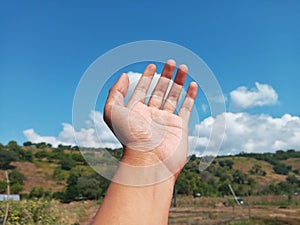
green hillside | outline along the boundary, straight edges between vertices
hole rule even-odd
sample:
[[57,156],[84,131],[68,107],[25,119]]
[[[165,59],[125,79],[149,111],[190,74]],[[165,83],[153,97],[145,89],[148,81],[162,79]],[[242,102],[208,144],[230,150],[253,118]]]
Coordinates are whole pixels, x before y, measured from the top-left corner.
[[[95,173],[93,169],[87,165],[78,148],[69,146],[58,145],[57,149],[46,143],[42,143],[34,144],[27,142],[21,147],[16,142],[12,141],[5,145],[0,145],[0,193],[6,193],[7,185],[5,174],[6,169],[9,174],[11,193],[17,194],[21,194],[23,198],[30,198],[41,197],[54,198],[64,202],[69,202],[84,199],[101,199],[104,195],[109,183],[106,179]],[[231,194],[227,184],[230,184],[239,196],[264,195],[268,194],[277,195],[297,195],[300,191],[300,151],[290,150],[288,151],[277,151],[276,153],[248,154],[243,153],[235,156],[217,157],[207,169],[203,171],[199,171],[199,164],[201,159],[193,155],[185,166],[176,183],[175,190],[177,194],[186,195],[193,195],[197,193],[203,196],[209,196],[220,197]],[[116,150],[106,149],[117,158],[121,158],[122,150],[117,148]]]

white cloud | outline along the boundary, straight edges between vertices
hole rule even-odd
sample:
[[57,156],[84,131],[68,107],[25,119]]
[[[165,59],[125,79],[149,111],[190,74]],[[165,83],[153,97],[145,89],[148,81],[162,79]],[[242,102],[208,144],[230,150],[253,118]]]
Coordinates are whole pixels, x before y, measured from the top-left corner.
[[30,141],[34,143],[38,143],[43,142],[49,143],[55,146],[56,146],[61,143],[64,143],[62,142],[58,142],[56,137],[50,136],[42,136],[38,134],[33,130],[35,129],[28,129],[23,131],[24,136],[26,137],[28,141]]
[[53,136],[43,136],[35,132],[34,129],[30,129],[23,131],[24,134],[28,141],[35,143],[44,142],[49,143],[56,147],[58,144],[71,145],[78,145],[82,147],[99,147],[118,148],[122,146],[116,138],[115,138],[113,134],[106,125],[103,120],[103,117],[101,113],[96,111],[92,111],[90,115],[90,119],[86,121],[87,127],[79,130],[75,131],[73,126],[67,123],[63,123],[63,130],[59,133],[57,137]]
[[[57,137],[53,136],[43,136],[35,132],[34,129],[29,129],[22,132],[29,142],[30,141],[34,143],[44,142],[49,143],[56,147],[58,144],[71,145],[77,145],[83,147],[100,147],[117,148],[122,147],[120,143],[113,134],[104,122],[102,113],[97,111],[91,111],[89,118],[86,122],[85,120],[86,127],[80,129],[75,131],[74,127],[70,124],[66,123],[63,123],[63,130],[59,133]],[[131,95],[142,73],[128,72],[130,82],[130,86],[125,101],[127,101]],[[160,74],[155,74],[154,78],[148,91],[150,97],[150,94],[153,90],[159,78]],[[173,82],[171,81],[167,90],[167,95]],[[185,94],[184,90],[182,94]]]
[[235,108],[242,109],[250,108],[258,106],[263,106],[276,104],[278,100],[278,95],[274,89],[270,86],[266,84],[261,84],[257,82],[255,84],[256,88],[248,89],[249,88],[243,86],[239,87],[235,90],[231,91],[230,94],[231,102]]
[[[129,78],[130,84],[127,95],[126,96],[125,101],[126,103],[129,99],[129,98],[133,92],[142,74],[140,73],[130,71],[130,72],[127,73]],[[148,101],[150,96],[154,89],[160,77],[160,74],[155,73],[150,86],[148,90],[146,98],[146,102]],[[170,90],[173,83],[173,80],[170,80],[170,82],[168,88],[166,92],[165,97],[166,98]],[[186,92],[183,90],[181,94],[180,99],[181,101],[182,96],[184,96]]]
[[[214,124],[222,124],[225,118],[226,124],[226,129],[223,142],[220,149],[219,154],[225,155],[238,153],[242,151],[247,152],[258,152],[275,151],[281,149],[300,149],[300,117],[290,115],[286,114],[279,118],[275,118],[268,115],[253,115],[246,113],[232,113],[228,112],[220,115],[215,118],[211,117],[206,118],[199,124],[195,125],[195,132],[198,136],[189,136],[189,140],[190,146],[195,146],[196,150],[192,152],[201,155],[215,154],[214,148],[203,152],[210,141],[217,142],[214,138],[218,138],[218,134],[211,137],[211,131]],[[101,112],[92,111],[90,115],[90,120],[87,121],[87,128],[83,128],[75,132],[73,126],[63,122],[63,130],[59,133],[57,137],[51,136],[43,136],[38,134],[32,129],[25,130],[24,134],[28,140],[35,143],[42,142],[46,142],[56,146],[59,144],[72,145],[77,145],[85,147],[102,147],[117,148],[122,146],[103,121]],[[95,126],[92,128],[93,121],[95,121]],[[75,135],[77,141],[75,141]]]
[[199,132],[199,137],[189,137],[190,142],[192,140],[198,150],[198,155],[204,154],[208,155],[204,151],[210,139],[210,131],[215,123],[220,124],[225,118],[226,124],[226,129],[223,142],[219,154],[235,154],[242,151],[247,152],[258,152],[275,151],[281,149],[285,150],[290,149],[300,149],[300,117],[290,115],[286,114],[279,118],[275,118],[268,115],[253,115],[246,113],[233,113],[227,112],[220,115],[215,118],[209,117],[204,120],[195,126],[196,133]]
[[[267,115],[253,115],[246,113],[234,113],[228,112],[214,117],[209,117],[205,119],[200,123],[195,125],[194,133],[198,135],[193,136],[189,136],[190,147],[194,146],[196,150],[192,152],[201,155],[217,154],[216,148],[222,133],[213,135],[211,134],[214,124],[216,124],[215,129],[218,133],[225,119],[226,125],[226,129],[223,142],[220,149],[219,154],[235,154],[242,151],[247,152],[260,152],[273,151],[281,149],[300,149],[300,118],[286,114],[281,117],[277,118]],[[63,122],[63,130],[56,136],[43,136],[37,133],[32,129],[25,130],[23,133],[28,140],[35,143],[42,142],[46,142],[56,146],[59,144],[72,145],[78,145],[84,147],[102,147],[117,148],[122,146],[103,121],[103,114],[97,111],[92,111],[89,118],[86,122],[86,126],[78,130],[74,130],[73,126]],[[231,100],[235,107],[244,108],[274,104],[278,101],[278,96],[274,89],[269,85],[256,83],[256,88],[248,90],[246,87],[240,87],[230,93]],[[130,86],[128,95],[129,97],[141,75],[140,73],[129,72]],[[156,75],[153,80],[149,93],[151,93],[160,75]],[[207,105],[202,104],[201,107],[203,111],[207,111]],[[210,142],[210,147],[204,151]]]

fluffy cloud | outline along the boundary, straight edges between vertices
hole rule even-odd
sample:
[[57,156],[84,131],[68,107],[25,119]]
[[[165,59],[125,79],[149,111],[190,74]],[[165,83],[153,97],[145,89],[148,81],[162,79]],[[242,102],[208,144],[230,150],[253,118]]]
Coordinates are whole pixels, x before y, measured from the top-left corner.
[[[198,155],[208,155],[217,153],[216,149],[205,149],[209,142],[219,142],[215,138],[224,135],[223,143],[218,153],[223,155],[240,153],[241,151],[248,152],[258,152],[275,151],[281,149],[300,149],[300,118],[286,114],[279,118],[275,118],[268,115],[253,115],[246,113],[231,113],[227,112],[220,115],[215,118],[211,117],[206,118],[199,124],[195,125],[195,132],[198,136],[189,136],[189,141],[190,145],[195,147],[194,153]],[[102,118],[102,113],[95,111],[91,111],[90,119],[87,123],[88,128],[84,128],[76,132],[71,124],[63,123],[63,129],[57,137],[51,136],[42,136],[36,133],[33,129],[25,130],[24,134],[28,140],[35,143],[42,142],[51,143],[54,147],[59,144],[76,145],[87,147],[102,147],[117,148],[121,146],[119,142],[105,124]],[[225,118],[226,124],[226,129],[224,134],[220,133],[216,135],[210,135],[214,124],[222,124]],[[94,128],[91,124],[95,124]]]
[[[214,117],[209,117],[205,119],[200,123],[195,125],[193,133],[198,135],[193,136],[189,136],[189,140],[191,153],[195,153],[198,155],[235,154],[242,151],[247,152],[260,152],[273,151],[281,149],[300,149],[300,118],[286,114],[281,117],[277,118],[267,115],[253,115],[246,113],[236,113],[228,112]],[[56,146],[59,144],[72,145],[78,145],[84,147],[102,147],[117,148],[122,146],[103,121],[103,117],[102,113],[96,111],[92,111],[86,123],[86,127],[76,130],[71,124],[63,123],[63,130],[56,136],[43,136],[37,133],[32,129],[25,130],[23,133],[28,140],[35,143],[42,142],[46,142]],[[230,93],[231,101],[235,106],[243,109],[253,107],[273,104],[277,102],[278,96],[275,90],[270,85],[256,83],[256,88],[250,90],[245,87],[240,87]],[[129,72],[130,86],[128,93],[127,100],[140,77],[140,73]],[[156,75],[153,80],[149,93],[151,93],[160,75]],[[222,125],[225,122],[226,128],[225,133],[223,133]],[[206,111],[208,106],[202,105],[202,110]],[[220,138],[224,140],[219,150]],[[213,129],[215,133],[212,133]]]
[[103,120],[103,116],[100,112],[92,111],[90,115],[90,119],[86,123],[87,127],[76,131],[72,125],[63,122],[63,130],[59,133],[57,137],[51,136],[43,136],[36,133],[33,129],[29,129],[24,131],[23,132],[28,141],[35,143],[44,142],[52,144],[53,146],[57,146],[58,144],[71,145],[78,145],[82,147],[99,147],[118,148],[122,146],[106,125]]
[[[131,71],[127,73],[129,78],[130,84],[127,95],[126,96],[125,101],[126,103],[129,99],[129,98],[134,90],[142,74],[141,73],[133,72],[131,72]],[[160,74],[155,73],[150,86],[147,93],[146,97],[146,101],[150,99],[149,98],[155,87],[159,79],[160,75]],[[168,88],[166,92],[165,98],[166,98],[170,90],[173,83],[173,80],[171,80],[169,84]],[[182,95],[181,93],[180,100],[181,100],[183,96],[184,96],[186,92],[183,89]]]
[[[30,141],[34,143],[37,143],[44,142],[52,144],[53,146],[57,146],[59,144],[68,144],[70,143],[66,143],[61,140],[58,140],[58,138],[53,136],[42,136],[38,134],[33,130],[35,129],[28,129],[23,131],[24,136],[26,137],[28,141]],[[69,125],[67,124],[62,124],[65,125]],[[75,142],[71,143],[74,144],[74,143]]]
[[[222,145],[220,149],[219,154],[225,155],[238,153],[242,151],[247,152],[258,152],[275,151],[281,149],[287,150],[288,149],[300,149],[300,118],[286,114],[279,118],[275,118],[268,115],[253,115],[246,113],[233,113],[227,112],[220,115],[215,118],[209,117],[204,120],[195,126],[195,130],[199,133],[199,137],[189,137],[189,140],[193,142],[199,155],[203,154],[207,155],[208,153],[204,151],[210,140],[214,142],[214,137],[218,136],[211,136],[211,131],[214,124],[221,124],[225,118],[226,124],[226,128]],[[219,135],[224,135],[220,133]]]
[[[35,132],[34,129],[29,129],[22,132],[29,142],[30,141],[34,143],[44,142],[52,144],[54,146],[58,146],[59,144],[70,145],[77,145],[83,147],[100,147],[117,148],[122,147],[120,143],[115,137],[103,120],[103,114],[97,111],[91,111],[89,118],[86,122],[86,127],[82,128],[79,130],[75,130],[71,124],[65,123],[62,124],[63,130],[59,133],[57,137],[53,136],[43,136]],[[125,101],[127,101],[131,95],[142,73],[128,72],[130,82],[130,86]],[[153,90],[159,78],[160,74],[155,74],[154,78],[148,91],[149,94],[146,96],[150,96],[150,94]],[[169,91],[173,82],[171,82],[167,90],[167,95]]]
[[255,84],[256,88],[248,89],[247,87],[241,86],[243,87],[239,87],[231,92],[230,93],[230,97],[233,107],[241,109],[252,108],[252,107],[270,105],[277,103],[278,99],[278,95],[274,89],[270,86],[266,84],[261,84],[257,82]]

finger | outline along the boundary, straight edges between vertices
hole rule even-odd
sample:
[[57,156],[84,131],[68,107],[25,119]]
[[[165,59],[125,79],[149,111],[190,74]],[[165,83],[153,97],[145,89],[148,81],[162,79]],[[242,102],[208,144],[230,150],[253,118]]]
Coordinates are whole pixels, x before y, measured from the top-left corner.
[[104,118],[105,120],[109,120],[113,106],[117,105],[122,106],[124,106],[124,99],[127,93],[129,85],[129,79],[127,74],[123,73],[118,80],[111,88],[105,105],[104,112]]
[[185,65],[183,64],[178,67],[178,68],[174,82],[168,95],[163,107],[163,110],[170,111],[168,112],[174,113],[175,110],[184,84],[187,75],[188,69],[189,68]]
[[149,64],[144,71],[137,85],[136,86],[134,91],[127,105],[129,107],[139,101],[143,103],[144,103],[146,96],[148,90],[151,83],[156,70],[156,66],[153,64]]
[[117,81],[111,88],[109,92],[109,93],[106,104],[111,104],[124,105],[124,99],[127,93],[129,86],[129,79],[127,74],[123,73]]
[[155,87],[155,88],[152,93],[151,97],[148,103],[149,106],[159,108],[161,107],[162,103],[168,87],[169,85],[170,79],[171,79],[174,72],[175,66],[176,68],[176,62],[173,60],[171,59],[166,62],[166,63],[163,70],[158,82]]
[[198,89],[198,86],[196,82],[191,82],[188,89],[187,93],[180,109],[178,115],[183,118],[183,120],[187,123],[188,123],[190,116],[190,114],[192,110],[197,93]]

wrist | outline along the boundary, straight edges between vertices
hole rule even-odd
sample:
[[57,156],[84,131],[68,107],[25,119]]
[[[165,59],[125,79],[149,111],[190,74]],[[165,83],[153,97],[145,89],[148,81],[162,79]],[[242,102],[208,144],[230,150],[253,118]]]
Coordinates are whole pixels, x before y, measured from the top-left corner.
[[155,153],[151,152],[142,152],[130,149],[126,149],[120,162],[119,166],[115,175],[113,181],[117,183],[132,186],[148,186],[155,185],[160,183],[164,183],[164,182],[172,187],[175,183],[176,179],[176,175],[172,173],[169,168],[165,164],[165,163],[160,160]]
[[125,148],[124,151],[121,161],[122,162],[132,166],[150,166],[159,163],[161,163],[161,161],[156,154],[152,151],[144,151],[134,150],[129,148]]

